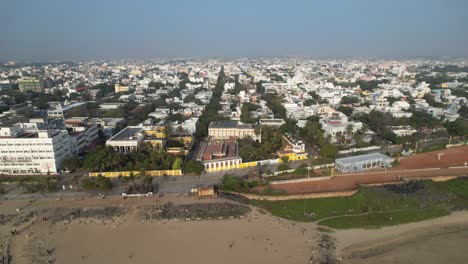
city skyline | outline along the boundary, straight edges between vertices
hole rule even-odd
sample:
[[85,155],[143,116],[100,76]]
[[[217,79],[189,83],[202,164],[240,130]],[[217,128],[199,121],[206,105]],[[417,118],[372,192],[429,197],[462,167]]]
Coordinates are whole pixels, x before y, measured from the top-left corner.
[[468,3],[461,1],[396,1],[381,3],[369,1],[295,1],[286,3],[278,1],[257,1],[253,3],[241,1],[227,3],[205,0],[196,2],[182,1],[176,4],[163,1],[101,1],[97,4],[87,0],[76,3],[68,1],[18,1],[2,4],[8,12],[0,18],[1,25],[0,34],[5,38],[0,44],[0,61],[12,60],[45,61],[105,59],[139,59],[165,57],[376,57],[468,57],[468,19],[463,13],[468,8]]

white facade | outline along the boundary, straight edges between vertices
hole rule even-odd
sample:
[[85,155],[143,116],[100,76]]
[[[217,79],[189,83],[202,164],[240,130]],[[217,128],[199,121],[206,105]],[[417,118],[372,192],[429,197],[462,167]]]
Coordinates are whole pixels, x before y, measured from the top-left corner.
[[352,133],[354,133],[362,128],[362,123],[360,122],[349,122],[346,116],[335,116],[333,117],[324,119],[320,119],[320,122],[322,126],[322,128],[327,136],[331,136],[332,143],[336,141],[336,136],[338,133],[345,134],[347,133],[348,127],[352,127]]
[[[15,175],[29,175],[40,174],[57,173],[61,164],[64,160],[73,156],[77,150],[71,138],[66,130],[56,131],[51,131],[40,130],[33,132],[22,133],[22,131],[9,128],[1,128],[1,133],[4,137],[0,139],[0,174]],[[9,136],[5,135],[7,130],[11,132]]]
[[408,136],[413,134],[417,132],[417,131],[410,126],[391,126],[389,127],[388,127],[392,132],[398,136]]
[[143,127],[130,126],[125,128],[115,135],[106,141],[106,145],[110,146],[116,151],[124,153],[129,153],[137,149],[145,137],[143,133]]
[[195,133],[196,129],[196,125],[198,122],[198,118],[194,117],[191,118],[186,120],[182,123],[181,124],[173,125],[172,129],[175,131],[176,131],[180,128],[183,130],[187,131],[190,133]]

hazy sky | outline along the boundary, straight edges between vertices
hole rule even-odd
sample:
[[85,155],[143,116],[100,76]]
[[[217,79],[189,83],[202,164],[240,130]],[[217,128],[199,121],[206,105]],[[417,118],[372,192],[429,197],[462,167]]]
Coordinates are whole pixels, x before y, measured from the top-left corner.
[[0,27],[0,60],[69,60],[103,58],[143,58],[199,56],[310,56],[317,57],[340,56],[378,56],[397,57],[420,56],[468,56],[468,0],[262,0],[169,0],[165,1],[123,0],[3,0],[1,4]]

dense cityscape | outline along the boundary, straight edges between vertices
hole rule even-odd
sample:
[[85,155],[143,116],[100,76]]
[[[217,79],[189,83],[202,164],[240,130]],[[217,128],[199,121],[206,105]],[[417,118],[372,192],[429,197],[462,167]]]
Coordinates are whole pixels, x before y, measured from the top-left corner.
[[[54,174],[82,169],[99,172],[114,171],[183,170],[190,173],[221,171],[244,167],[249,162],[257,161],[259,170],[263,169],[261,161],[277,159],[306,160],[331,160],[341,153],[374,152],[409,154],[426,149],[462,142],[468,131],[468,109],[467,105],[468,67],[461,61],[402,60],[398,61],[382,60],[243,59],[221,60],[197,60],[181,59],[156,62],[136,61],[27,64],[5,63],[1,69],[1,146],[9,146],[2,150],[1,173],[8,175]],[[343,172],[360,171],[364,168],[354,166],[349,168],[336,168]],[[288,164],[276,168],[268,167],[268,173],[289,169]],[[156,160],[139,159],[153,154]]]
[[371,0],[214,1],[110,0],[51,1],[3,1],[0,19],[0,202],[0,264],[81,264],[212,263],[235,264],[467,264],[468,218],[468,26],[468,1],[450,0],[375,1]]

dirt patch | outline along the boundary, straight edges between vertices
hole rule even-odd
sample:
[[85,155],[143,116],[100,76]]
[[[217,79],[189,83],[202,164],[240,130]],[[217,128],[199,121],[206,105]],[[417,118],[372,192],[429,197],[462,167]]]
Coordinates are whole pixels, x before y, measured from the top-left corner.
[[15,215],[0,215],[0,225],[6,225],[19,226],[30,221],[34,216],[34,214],[32,213],[27,213],[29,214]]
[[335,239],[330,236],[326,234],[321,234],[316,247],[313,251],[313,255],[310,260],[310,263],[315,264],[334,264],[338,263],[335,253],[336,247],[335,243]]
[[[400,170],[403,169],[408,169],[431,168],[438,167],[463,166],[465,162],[468,162],[468,146],[459,147],[441,150],[418,154],[413,156],[405,157],[400,158],[400,165],[394,169]],[[439,154],[441,154],[439,158]]]
[[124,215],[125,211],[123,208],[117,207],[107,207],[105,208],[79,208],[69,209],[59,208],[55,209],[50,220],[53,223],[64,221],[71,221],[79,219],[87,219],[104,221],[107,220],[111,220],[114,218]]
[[167,203],[158,207],[151,206],[143,207],[141,210],[141,218],[146,221],[152,220],[173,219],[196,219],[198,218],[203,219],[223,217],[237,217],[246,215],[251,210],[247,206],[229,203],[210,203],[188,204],[179,204]]

